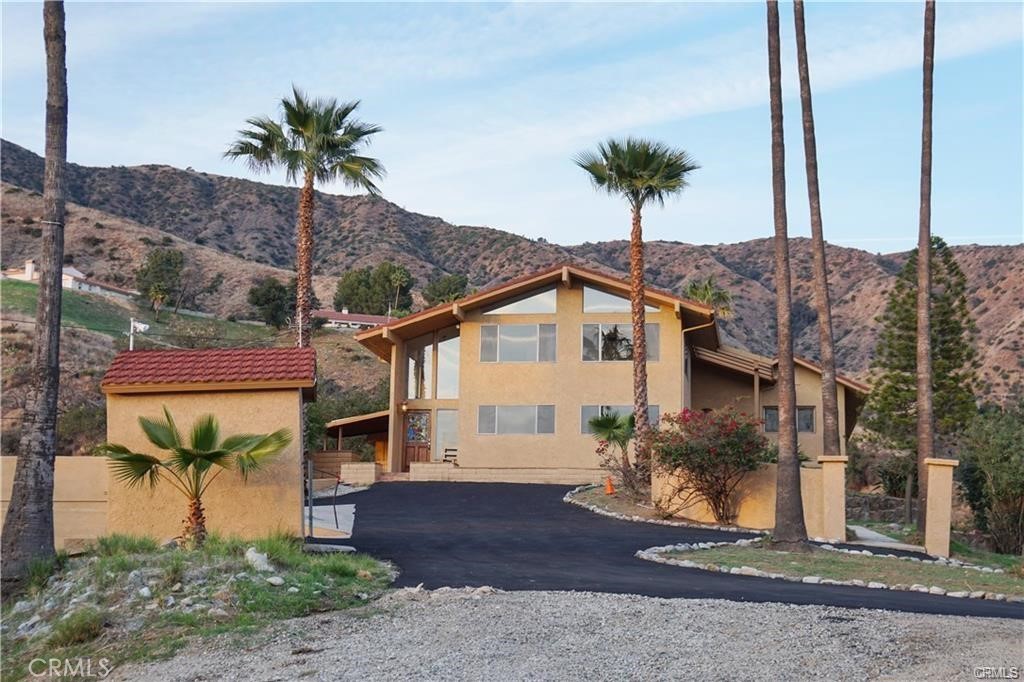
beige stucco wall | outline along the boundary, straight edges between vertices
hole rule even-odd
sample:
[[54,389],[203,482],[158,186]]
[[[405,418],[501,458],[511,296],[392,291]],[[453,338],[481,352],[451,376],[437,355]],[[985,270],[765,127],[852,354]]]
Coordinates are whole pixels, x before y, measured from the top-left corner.
[[[58,456],[55,460],[54,483],[54,541],[57,549],[75,549],[107,533],[108,480],[105,462],[97,458]],[[0,524],[6,515],[11,496],[17,459],[16,457],[0,457]]]
[[[813,406],[815,410],[815,432],[798,433],[798,444],[803,453],[813,461],[823,454],[821,382],[819,373],[798,365],[796,369],[796,398],[797,406]],[[839,384],[837,391],[840,441],[840,455],[846,455],[846,439],[841,435],[846,433],[845,420],[845,388]],[[778,395],[777,386],[762,387],[761,406],[773,406],[778,404]],[[777,434],[769,433],[768,437],[777,443]]]
[[[278,530],[298,535],[301,531],[302,495],[301,445],[302,441],[301,394],[299,389],[172,393],[166,394],[107,395],[107,437],[110,442],[122,444],[134,450],[164,457],[166,453],[159,452],[147,441],[137,422],[139,416],[162,417],[162,406],[167,406],[183,434],[188,433],[195,419],[204,414],[214,414],[219,420],[222,437],[240,433],[269,433],[282,428],[291,429],[293,442],[262,470],[253,474],[244,483],[236,470],[225,471],[210,486],[203,497],[208,529],[224,535],[259,537]],[[111,478],[109,485],[108,531],[145,535],[163,540],[179,536],[188,505],[183,495],[163,481],[155,490],[128,487]]]
[[699,360],[694,362],[692,370],[691,408],[698,411],[705,409],[718,409],[731,406],[749,414],[754,414],[754,399],[753,377],[737,372],[724,369]]
[[[459,466],[468,468],[525,469],[548,468],[594,470],[599,466],[593,436],[581,433],[581,405],[597,404],[632,405],[632,362],[582,362],[582,323],[630,323],[629,313],[587,314],[582,313],[583,284],[575,283],[572,288],[558,286],[557,315],[486,315],[474,310],[461,325],[460,393],[459,400]],[[532,323],[557,325],[557,362],[519,363],[479,363],[480,324],[501,324]],[[658,405],[662,413],[681,410],[682,378],[681,324],[671,307],[663,306],[659,313],[647,313],[647,322],[660,324],[660,360],[648,363],[649,402]],[[550,435],[477,435],[478,405],[503,405],[555,404],[555,433]],[[420,401],[410,401],[410,408],[417,407]]]
[[[721,368],[698,360],[694,365],[692,393],[692,407],[698,411],[705,408],[716,409],[735,404],[742,411],[755,414],[753,377]],[[820,374],[807,368],[797,365],[796,370],[797,406],[813,406],[815,410],[815,431],[798,433],[798,443],[804,454],[813,461],[823,454],[821,385]],[[778,405],[777,386],[761,382],[761,407]],[[840,384],[837,389],[840,434],[845,434],[846,418],[845,408],[846,390]],[[846,455],[846,438],[840,436],[840,454]],[[777,433],[765,433],[770,440],[777,442]],[[761,414],[756,414],[757,419],[763,418]]]
[[[738,504],[738,514],[734,525],[754,529],[772,529],[775,523],[777,465],[769,464],[745,476],[735,493]],[[806,528],[810,537],[825,537],[824,504],[822,489],[822,468],[815,466],[802,466],[801,471],[801,490]],[[673,475],[667,475],[663,472],[657,472],[652,478],[652,498],[661,507],[675,510],[680,503],[670,501]],[[709,507],[703,502],[698,502],[677,511],[675,516],[703,523],[717,523]]]
[[502,482],[580,485],[600,482],[608,475],[603,469],[566,468],[546,467],[542,468],[519,468],[511,467],[489,468],[469,468],[442,462],[412,462],[410,466],[410,481]]

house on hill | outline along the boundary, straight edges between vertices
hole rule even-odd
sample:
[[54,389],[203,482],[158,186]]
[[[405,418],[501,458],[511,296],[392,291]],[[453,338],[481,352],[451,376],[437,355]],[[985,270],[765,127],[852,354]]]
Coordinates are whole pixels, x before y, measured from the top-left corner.
[[[120,287],[112,284],[91,279],[79,270],[71,266],[63,266],[62,271],[62,287],[66,289],[125,299],[139,295],[137,291]],[[23,267],[4,270],[2,274],[3,278],[31,282],[39,281],[39,271],[33,260],[26,260]]]
[[346,307],[341,311],[322,309],[313,311],[312,315],[314,319],[325,319],[324,327],[332,329],[350,329],[363,330],[370,329],[388,323],[392,318],[384,316],[355,313],[351,313]]
[[[361,434],[374,443],[379,466],[385,474],[409,475],[412,480],[453,480],[573,483],[595,482],[603,477],[588,424],[593,415],[632,411],[632,332],[627,281],[582,267],[564,265],[533,273],[513,281],[358,333],[356,339],[390,366],[390,397],[387,411],[330,421],[327,433],[340,444],[342,438]],[[649,287],[645,292],[648,353],[648,387],[651,418],[683,409],[710,410],[733,404],[763,419],[766,436],[774,439],[778,421],[776,359],[722,345],[712,308]],[[820,369],[801,359],[796,366],[800,450],[813,460],[822,454]],[[837,386],[844,451],[868,387],[843,377]]]

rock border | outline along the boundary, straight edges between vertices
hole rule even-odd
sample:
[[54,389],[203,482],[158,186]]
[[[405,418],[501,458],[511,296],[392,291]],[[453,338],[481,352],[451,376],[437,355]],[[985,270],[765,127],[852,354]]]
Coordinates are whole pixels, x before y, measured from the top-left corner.
[[[724,526],[664,519],[648,519],[635,515],[631,516],[615,512],[575,499],[575,495],[583,491],[601,487],[597,484],[585,484],[568,491],[563,498],[563,502],[575,505],[600,515],[625,521],[638,522],[660,525],[698,529],[739,533],[748,533],[758,535],[768,535],[768,531],[756,529],[751,529],[732,526]],[[716,543],[703,543],[711,546]]]
[[[749,546],[762,542],[763,538],[752,538],[729,542],[682,543],[673,545],[657,546],[637,551],[635,555],[639,559],[686,568],[693,568],[707,571],[812,584],[850,586],[899,591],[911,591],[958,598],[965,598],[1024,603],[1024,596],[1009,596],[1005,594],[986,591],[949,591],[937,586],[895,584],[891,585],[874,581],[829,579],[818,576],[791,576],[763,571],[749,566],[729,567],[702,563],[686,559],[669,558],[663,555],[671,551],[692,552],[726,545]],[[1004,570],[963,564],[952,564],[950,560],[940,561],[928,561],[913,557],[899,557],[889,554],[878,555],[871,552],[851,550],[825,545],[823,549],[851,554],[861,554],[909,560],[924,563],[933,563],[974,569],[995,573]]]

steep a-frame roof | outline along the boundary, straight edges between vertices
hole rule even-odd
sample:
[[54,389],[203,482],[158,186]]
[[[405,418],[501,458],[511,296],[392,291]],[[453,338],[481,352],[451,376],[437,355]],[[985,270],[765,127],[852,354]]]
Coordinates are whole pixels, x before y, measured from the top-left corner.
[[[599,271],[574,265],[563,264],[523,276],[450,303],[439,305],[357,334],[354,338],[383,359],[390,360],[391,338],[410,339],[433,330],[457,324],[463,320],[466,312],[521,295],[538,288],[553,284],[571,286],[577,282],[593,285],[629,297],[629,281]],[[713,348],[719,345],[714,313],[711,307],[676,296],[668,292],[648,287],[645,290],[645,301],[655,305],[666,306],[675,311],[684,327],[702,327],[695,333],[703,344]]]

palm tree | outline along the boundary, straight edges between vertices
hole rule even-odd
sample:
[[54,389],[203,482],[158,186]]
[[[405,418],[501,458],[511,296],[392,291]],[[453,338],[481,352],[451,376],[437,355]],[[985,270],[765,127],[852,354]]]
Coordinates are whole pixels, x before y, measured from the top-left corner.
[[732,296],[728,290],[718,285],[716,280],[712,275],[702,279],[697,279],[687,282],[683,289],[683,296],[713,308],[717,317],[722,318],[732,317]]
[[47,79],[45,126],[45,157],[43,187],[43,233],[39,296],[36,317],[37,336],[34,346],[31,384],[33,390],[26,405],[22,437],[8,510],[3,526],[1,572],[5,582],[16,583],[26,576],[31,563],[54,558],[53,495],[57,409],[59,386],[59,364],[65,207],[65,180],[68,112],[65,15],[63,2],[43,2],[44,35]]
[[284,428],[268,435],[240,434],[221,439],[219,425],[213,414],[199,417],[193,425],[187,446],[183,440],[171,415],[165,406],[163,421],[139,417],[139,424],[150,442],[159,449],[171,453],[166,459],[132,451],[123,445],[105,443],[98,446],[97,452],[109,458],[114,477],[132,487],[148,484],[152,490],[163,479],[187,498],[189,509],[181,538],[183,546],[191,548],[201,547],[207,536],[205,515],[201,496],[223,471],[236,467],[244,480],[287,446],[293,440],[290,431]]
[[917,328],[916,351],[917,390],[918,490],[918,529],[923,537],[926,531],[927,471],[926,459],[934,457],[934,425],[932,380],[930,305],[931,289],[931,219],[932,127],[933,85],[935,37],[935,0],[925,0],[923,63],[923,106],[918,249]]
[[227,158],[244,158],[253,172],[267,172],[278,167],[284,167],[289,182],[303,180],[299,203],[296,247],[297,271],[296,308],[299,347],[310,345],[311,327],[314,196],[314,184],[339,180],[348,186],[379,195],[379,190],[373,180],[383,178],[385,172],[380,160],[360,155],[372,136],[382,130],[379,126],[364,123],[351,117],[360,104],[356,101],[339,104],[335,99],[310,99],[295,86],[291,97],[281,99],[282,119],[277,121],[267,117],[256,117],[246,120],[250,128],[239,131],[239,137],[223,155]]
[[673,148],[658,142],[629,137],[624,140],[611,139],[598,145],[597,152],[583,152],[574,159],[575,163],[586,171],[596,189],[627,198],[632,214],[632,225],[630,241],[630,293],[633,334],[633,370],[634,414],[637,433],[642,436],[649,429],[648,414],[644,286],[644,248],[642,236],[642,211],[649,203],[664,204],[666,198],[681,193],[688,184],[688,176],[699,167],[686,151]]
[[614,412],[593,417],[587,422],[596,440],[606,442],[613,446],[619,451],[622,463],[623,471],[627,471],[631,468],[628,456],[628,448],[635,431],[635,420],[632,414],[624,415]]
[[795,418],[796,409],[795,376],[791,322],[791,290],[786,207],[784,131],[782,98],[779,17],[777,0],[767,0],[768,45],[772,150],[772,176],[775,232],[774,242],[778,357],[779,373],[777,384],[779,422],[778,439],[776,512],[774,539],[782,545],[795,545],[807,539],[803,511]]
[[805,163],[811,223],[815,298],[817,305],[821,371],[823,456],[838,456],[840,452],[840,442],[834,344],[825,246],[821,214],[815,133],[806,40],[803,0],[794,0],[794,15],[804,139]]

